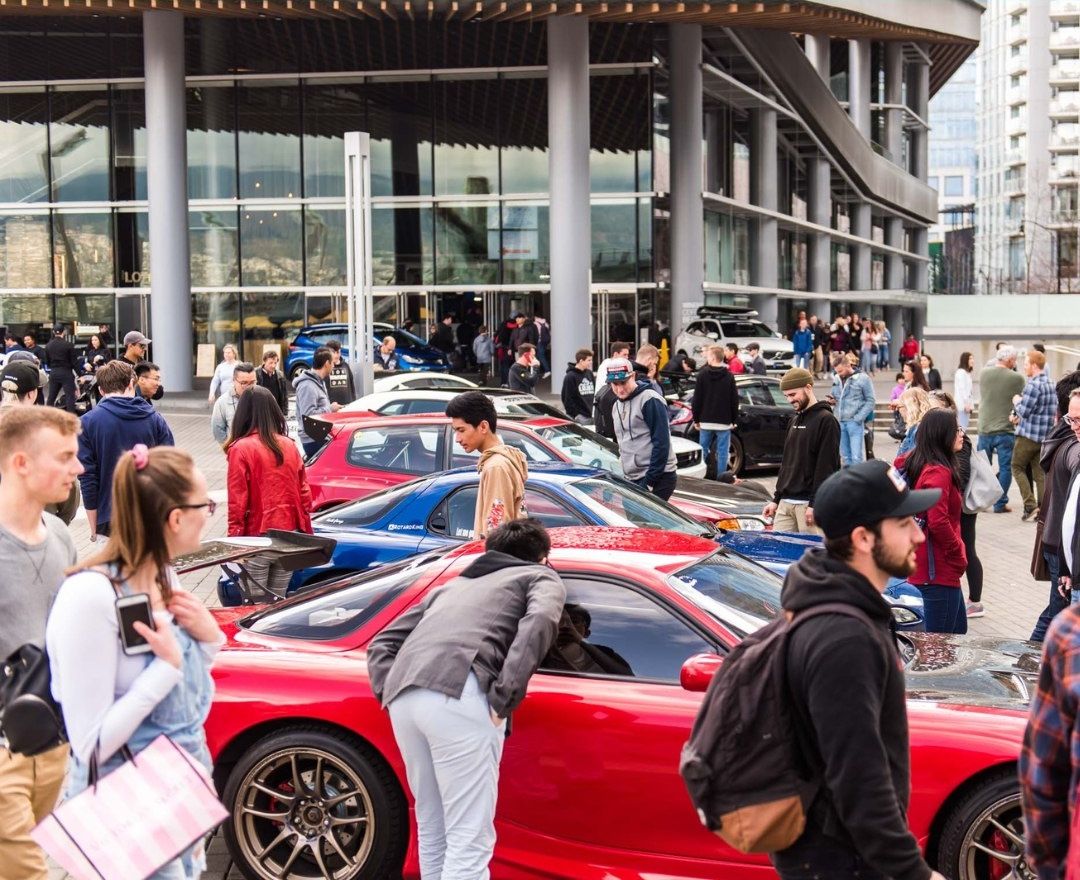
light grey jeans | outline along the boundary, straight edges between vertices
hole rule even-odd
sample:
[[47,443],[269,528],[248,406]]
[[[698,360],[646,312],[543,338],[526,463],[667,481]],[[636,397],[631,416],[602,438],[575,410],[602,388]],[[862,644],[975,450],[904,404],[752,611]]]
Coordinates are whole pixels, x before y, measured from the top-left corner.
[[494,818],[498,788],[498,773],[505,735],[505,719],[497,725],[492,721],[486,695],[481,692],[476,676],[470,672],[460,700],[430,690],[414,688],[396,697],[388,707],[395,737],[405,763],[408,782],[414,796],[418,830],[420,872],[422,880],[487,880],[495,842]]

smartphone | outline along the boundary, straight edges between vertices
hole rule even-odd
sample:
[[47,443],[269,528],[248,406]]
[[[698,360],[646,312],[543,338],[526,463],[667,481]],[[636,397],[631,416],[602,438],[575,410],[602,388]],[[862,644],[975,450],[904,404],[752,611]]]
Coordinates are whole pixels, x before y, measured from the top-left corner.
[[149,595],[141,593],[136,595],[118,597],[116,601],[116,610],[123,650],[126,655],[135,655],[150,652],[151,648],[147,640],[135,630],[134,623],[140,621],[151,629],[156,629],[152,613]]

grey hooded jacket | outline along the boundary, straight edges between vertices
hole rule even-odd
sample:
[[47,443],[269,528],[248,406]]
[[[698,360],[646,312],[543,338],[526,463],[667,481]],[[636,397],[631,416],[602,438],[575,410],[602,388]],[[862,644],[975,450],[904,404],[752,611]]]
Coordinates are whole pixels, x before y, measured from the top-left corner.
[[296,394],[296,407],[299,439],[304,443],[313,442],[313,438],[309,437],[304,430],[303,421],[304,416],[317,416],[331,411],[331,402],[324,382],[319,375],[311,369],[302,373],[295,379],[293,384]]
[[644,481],[647,486],[653,486],[664,473],[675,472],[677,467],[676,456],[671,441],[667,404],[661,395],[655,391],[647,380],[639,379],[636,390],[627,400],[615,400],[612,418],[619,448],[621,465],[626,478],[634,482]]

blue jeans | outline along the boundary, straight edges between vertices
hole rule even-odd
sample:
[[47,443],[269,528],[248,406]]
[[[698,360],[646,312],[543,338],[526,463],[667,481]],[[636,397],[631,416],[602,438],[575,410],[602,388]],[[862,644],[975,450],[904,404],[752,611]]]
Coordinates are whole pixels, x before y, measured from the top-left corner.
[[992,465],[995,452],[998,456],[998,479],[1003,494],[994,507],[994,512],[1002,512],[1008,501],[1008,493],[1011,483],[1011,467],[1013,451],[1015,443],[1015,435],[1010,433],[979,434],[978,450],[987,452],[989,459]]
[[728,469],[731,430],[717,430],[701,428],[699,432],[699,442],[703,451],[703,458],[707,460],[711,449],[715,446],[716,454],[716,470],[717,476]]
[[876,370],[876,356],[871,349],[863,349],[861,352],[860,362],[862,371],[868,375]]
[[917,585],[923,597],[926,632],[956,633],[961,634],[966,633],[968,627],[966,609],[962,588],[957,587],[930,585]]
[[889,347],[888,343],[879,343],[878,347],[877,364],[879,369],[886,369],[889,365]]
[[1060,595],[1057,588],[1060,575],[1060,565],[1057,552],[1044,549],[1043,553],[1050,576],[1050,587],[1048,603],[1040,615],[1030,637],[1030,641],[1043,642],[1049,626],[1056,614],[1065,609],[1068,604],[1068,600]]
[[840,422],[841,433],[840,442],[840,451],[842,462],[845,467],[866,461],[865,451],[864,422],[847,420]]
[[795,353],[794,358],[794,364],[796,368],[808,369],[811,362],[812,353]]

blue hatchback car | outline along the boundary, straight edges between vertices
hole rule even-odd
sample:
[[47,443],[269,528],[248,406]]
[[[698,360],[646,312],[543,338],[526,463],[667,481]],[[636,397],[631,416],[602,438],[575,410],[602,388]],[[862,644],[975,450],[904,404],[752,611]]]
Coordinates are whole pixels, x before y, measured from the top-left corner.
[[[386,335],[395,338],[399,372],[414,371],[426,371],[447,372],[450,368],[449,360],[445,354],[407,331],[395,328],[388,324],[374,324],[373,350],[378,348]],[[285,364],[285,371],[291,382],[302,370],[311,368],[315,350],[331,340],[337,340],[346,346],[348,337],[348,325],[343,323],[326,323],[302,327],[289,346]],[[342,349],[343,356],[348,356],[347,347]]]
[[[329,563],[295,572],[290,587],[291,592],[352,572],[374,568],[419,553],[471,540],[479,478],[475,468],[460,468],[410,481],[313,517],[314,533],[337,541]],[[820,546],[820,538],[765,532],[722,531],[696,520],[608,471],[559,463],[531,463],[524,501],[529,514],[550,527],[593,525],[646,527],[716,538],[719,543],[780,575],[810,547]],[[891,597],[898,626],[905,629],[922,628],[921,598],[910,586],[918,599],[918,608],[909,608],[907,600]],[[219,595],[223,605],[240,605],[240,592],[223,580]]]

